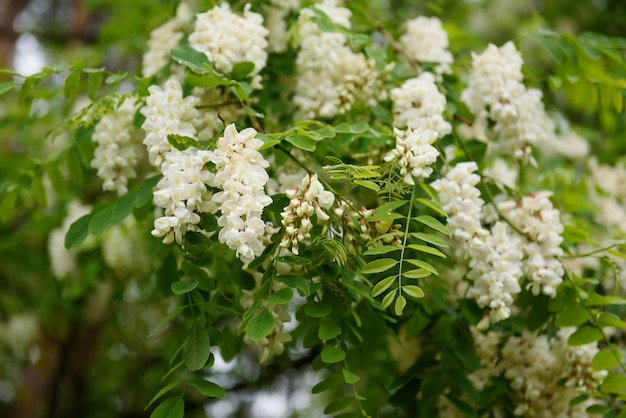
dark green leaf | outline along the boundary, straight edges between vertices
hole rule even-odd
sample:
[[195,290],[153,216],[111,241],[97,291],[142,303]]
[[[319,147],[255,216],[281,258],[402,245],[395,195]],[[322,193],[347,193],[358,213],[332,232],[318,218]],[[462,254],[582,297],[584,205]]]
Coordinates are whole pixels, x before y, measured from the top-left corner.
[[157,325],[147,336],[147,337],[151,337],[152,336],[162,328],[165,324],[171,320],[189,306],[187,305],[182,305],[184,306],[179,306],[175,308],[172,312],[165,317],[161,319]]
[[397,251],[401,250],[403,248],[399,247],[390,245],[382,245],[384,246],[380,246],[372,248],[368,250],[363,253],[363,256],[376,255],[385,254],[390,252]]
[[135,207],[140,207],[148,203],[152,200],[153,196],[153,189],[162,177],[163,176],[159,174],[154,176],[147,178],[140,186],[138,190],[135,203]]
[[38,175],[33,175],[31,185],[31,190],[34,198],[38,205],[44,209],[47,205],[47,197],[45,188],[43,184],[42,178]]
[[183,281],[177,281],[172,283],[171,285],[171,289],[174,294],[182,294],[190,292],[198,286],[199,282],[195,280],[185,280]]
[[268,302],[278,304],[286,304],[290,302],[293,298],[293,291],[290,287],[286,287],[275,292],[268,298]]
[[188,148],[192,147],[197,148],[201,148],[200,143],[189,137],[181,135],[173,134],[169,134],[167,137],[169,143],[175,148],[180,151],[183,151]]
[[448,228],[439,221],[431,216],[426,215],[422,215],[415,218],[415,220],[428,226],[433,229],[438,231],[448,236],[450,235]]
[[161,403],[152,413],[149,418],[184,418],[184,402],[182,397],[175,397],[173,398],[169,398]]
[[305,312],[307,316],[314,318],[321,318],[325,317],[331,313],[332,309],[331,305],[325,304],[320,302],[316,302],[310,301],[305,306]]
[[55,192],[59,195],[64,195],[66,186],[65,179],[60,170],[58,163],[50,163],[47,168],[47,173],[53,188]]
[[226,392],[222,387],[217,384],[203,379],[199,379],[195,378],[188,381],[190,385],[197,389],[206,396],[216,398],[225,398]]
[[85,240],[89,234],[89,225],[93,214],[87,214],[80,218],[71,225],[65,237],[65,248],[69,250],[78,248]]
[[328,345],[326,345],[323,349],[321,353],[321,359],[324,363],[331,364],[339,362],[343,360],[346,356],[346,354],[341,348]]
[[188,68],[197,73],[201,73],[206,72],[206,68],[210,66],[210,62],[205,54],[196,50],[189,46],[185,46],[181,48],[172,49],[171,53],[171,57],[175,62]]
[[284,139],[296,147],[301,149],[305,151],[313,152],[316,148],[316,142],[308,136],[298,135],[294,135],[292,136],[288,136]]
[[349,384],[353,384],[357,383],[360,379],[361,378],[357,375],[352,373],[348,370],[347,369],[343,369],[342,371],[344,376],[344,379],[345,383]]
[[275,258],[277,262],[281,262],[286,264],[295,265],[307,265],[312,264],[310,260],[306,258],[298,256],[283,256]]
[[151,405],[163,395],[177,386],[181,383],[181,379],[177,379],[159,390],[152,399],[147,405],[144,409],[144,410],[151,406]]
[[274,279],[289,286],[290,287],[295,288],[300,290],[304,296],[308,296],[310,293],[310,286],[308,281],[303,277],[299,276],[286,275],[276,276]]
[[88,87],[88,97],[93,101],[97,100],[97,95],[102,84],[103,78],[103,70],[99,70],[101,71],[91,72],[88,76],[88,81],[87,79]]
[[246,333],[248,337],[254,340],[260,340],[270,334],[274,327],[274,316],[270,313],[266,307],[263,307],[260,312],[249,321],[246,327]]
[[341,332],[341,328],[339,325],[326,321],[322,321],[318,330],[318,336],[322,341],[330,340],[338,336]]
[[369,219],[368,217],[368,222],[378,221],[379,220],[394,219],[398,217],[404,217],[393,212],[404,205],[409,201],[403,200],[399,200],[385,203],[375,210],[375,212]]
[[89,224],[89,233],[93,235],[98,235],[101,233],[113,223],[111,219],[114,205],[108,204],[101,209],[95,213],[93,215]]
[[344,380],[340,375],[334,374],[314,385],[311,391],[314,394],[318,394],[330,389],[334,388],[336,386],[343,384]]
[[205,329],[194,322],[189,333],[184,345],[183,354],[183,358],[185,365],[189,370],[194,371],[204,368],[210,355],[210,341],[208,333]]
[[328,404],[324,409],[324,414],[331,414],[344,409],[351,405],[355,399],[348,397],[342,397],[335,399]]
[[112,224],[116,225],[120,223],[130,215],[134,206],[136,200],[136,196],[135,192],[131,191],[120,197],[114,204],[111,216],[111,220]]
[[572,346],[587,344],[597,341],[602,340],[604,336],[603,332],[596,328],[591,326],[580,326],[568,339],[568,344]]

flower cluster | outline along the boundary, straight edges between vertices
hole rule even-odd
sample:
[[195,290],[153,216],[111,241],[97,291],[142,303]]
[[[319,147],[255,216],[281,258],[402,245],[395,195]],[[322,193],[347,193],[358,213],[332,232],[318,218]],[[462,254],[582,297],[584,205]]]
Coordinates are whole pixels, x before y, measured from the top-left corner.
[[[473,280],[473,284],[469,289],[467,296],[474,297],[479,307],[490,309],[489,318],[493,323],[508,318],[511,313],[511,307],[514,301],[514,296],[521,291],[519,280],[522,275],[522,259],[524,254],[521,250],[522,239],[511,231],[507,224],[499,221],[492,228],[489,235],[478,245],[473,245],[468,249],[471,257],[470,270],[466,277]],[[479,324],[479,328],[488,327],[488,321]]]
[[490,144],[491,150],[519,158],[530,158],[531,146],[548,136],[547,125],[547,116],[543,107],[541,91],[534,89],[525,89],[521,68],[524,61],[512,42],[508,42],[499,48],[492,44],[481,54],[472,54],[472,69],[469,76],[469,84],[460,97],[477,117],[475,124],[486,128],[488,119],[494,122],[494,126],[489,132],[495,139]]
[[[354,102],[378,90],[377,86],[379,77],[372,64],[368,62],[363,54],[353,52],[347,44],[347,39],[344,34],[336,32],[322,32],[311,19],[315,14],[310,8],[301,9],[299,21],[299,50],[296,60],[298,76],[294,103],[299,107],[302,118],[330,118],[351,108]],[[337,6],[336,0],[326,0],[314,6],[323,12],[336,24],[349,28],[351,13],[347,8]]]
[[261,218],[264,207],[268,206],[273,200],[266,195],[264,189],[269,177],[265,169],[270,165],[258,150],[263,143],[260,139],[256,138],[256,131],[250,127],[238,132],[233,124],[227,126],[222,137],[218,138],[216,150],[211,154],[210,159],[215,165],[217,170],[213,180],[215,187],[223,189],[214,195],[213,202],[220,207],[221,215],[218,219],[218,224],[221,228],[218,237],[220,242],[225,244],[230,248],[236,250],[238,257],[246,264],[262,253],[264,247],[266,224]]
[[481,225],[481,213],[484,203],[476,186],[481,180],[479,175],[474,172],[479,168],[474,161],[458,163],[447,173],[445,177],[432,182],[431,186],[437,191],[444,209],[449,216],[447,224],[453,238],[461,241],[465,250],[475,243],[479,243],[489,234]]
[[282,218],[281,222],[285,229],[285,234],[280,244],[281,247],[290,249],[295,254],[299,254],[299,242],[300,242],[310,237],[310,231],[313,227],[311,218],[315,212],[319,221],[326,221],[330,219],[329,215],[325,213],[322,209],[329,209],[334,205],[335,197],[333,193],[324,189],[316,174],[312,175],[307,175],[302,179],[301,186],[287,191],[286,194],[290,201],[289,205],[285,207],[281,214]]
[[526,196],[518,203],[511,200],[501,202],[498,206],[502,214],[525,235],[527,242],[523,247],[526,258],[524,264],[524,272],[529,281],[528,286],[534,295],[541,293],[554,297],[556,293],[557,286],[561,283],[564,272],[562,264],[558,258],[564,253],[560,246],[563,239],[561,235],[564,229],[560,219],[560,213],[553,206],[549,199],[551,192],[543,191]]
[[272,0],[267,4],[262,5],[263,11],[266,18],[266,24],[269,31],[268,39],[270,51],[278,53],[283,52],[287,49],[287,23],[285,19],[290,12],[297,9],[299,6],[300,0]]
[[172,243],[175,239],[178,244],[182,244],[183,235],[189,230],[196,230],[196,226],[200,221],[199,213],[214,212],[214,206],[211,201],[211,194],[207,189],[206,184],[211,184],[213,175],[204,166],[210,160],[211,151],[200,150],[189,148],[183,151],[174,150],[165,154],[165,158],[161,166],[163,177],[158,183],[154,194],[153,202],[156,206],[164,209],[164,214],[155,220],[152,235],[156,237],[163,237],[163,243]]
[[111,113],[103,116],[96,126],[91,140],[97,144],[91,164],[93,168],[97,169],[97,174],[103,181],[103,190],[115,190],[120,196],[128,191],[127,187],[128,179],[136,176],[135,167],[139,158],[139,152],[136,145],[133,141],[133,119],[138,106],[129,97]]
[[400,41],[407,54],[419,62],[438,63],[436,70],[437,74],[447,73],[451,72],[450,64],[453,62],[453,57],[449,50],[449,42],[447,33],[443,28],[440,20],[435,17],[429,17],[419,16],[406,22],[406,32],[400,37]]
[[170,53],[173,48],[177,47],[180,41],[184,37],[183,29],[192,22],[194,15],[187,3],[181,2],[178,7],[175,16],[151,32],[148,44],[148,49],[143,56],[142,69],[142,73],[143,77],[151,77],[157,75],[161,69],[169,63]]
[[142,237],[143,231],[140,224],[132,217],[127,217],[121,224],[110,227],[103,236],[102,247],[102,253],[105,263],[117,273],[121,277],[128,275],[145,273],[149,264],[143,242]]
[[430,129],[424,129],[419,127],[415,129],[410,128],[404,131],[394,128],[394,132],[396,136],[396,147],[383,158],[388,162],[396,159],[400,169],[400,174],[404,176],[404,180],[407,184],[414,185],[413,177],[417,177],[428,178],[433,171],[431,165],[435,163],[439,154],[438,150],[431,145],[438,139],[438,133]]
[[263,25],[263,17],[259,14],[250,11],[250,4],[246,5],[242,16],[236,15],[230,8],[229,3],[222,3],[206,12],[197,15],[194,30],[189,36],[189,42],[191,47],[205,54],[216,69],[226,74],[230,73],[235,65],[242,62],[251,62],[255,65],[252,73],[253,79],[252,88],[261,88],[261,78],[259,74],[266,64],[268,43],[266,38],[269,32]]
[[449,122],[445,120],[443,116],[446,106],[446,99],[444,95],[439,92],[432,73],[424,72],[419,77],[410,79],[404,82],[402,86],[397,88],[392,89],[390,94],[393,103],[394,125],[399,128],[416,128],[420,127],[437,132],[439,138],[443,137],[451,132],[451,126]]
[[177,80],[167,80],[163,88],[154,85],[149,88],[149,95],[146,100],[146,104],[140,111],[146,118],[141,128],[147,133],[143,142],[148,150],[150,163],[156,167],[160,167],[164,155],[175,149],[168,141],[168,134],[174,134],[191,137],[195,135],[194,120],[198,118],[198,111],[195,106],[199,100],[193,96],[183,97],[182,87]]

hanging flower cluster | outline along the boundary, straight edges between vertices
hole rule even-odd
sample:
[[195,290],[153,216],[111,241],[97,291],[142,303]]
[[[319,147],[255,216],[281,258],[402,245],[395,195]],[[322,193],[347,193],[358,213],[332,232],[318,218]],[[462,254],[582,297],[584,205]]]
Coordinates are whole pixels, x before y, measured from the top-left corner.
[[409,56],[419,62],[435,63],[439,64],[435,70],[437,74],[447,73],[451,72],[450,66],[453,62],[453,57],[449,50],[449,42],[447,33],[443,28],[442,23],[437,17],[431,17],[419,16],[406,22],[406,31],[400,38],[401,44]]
[[220,242],[237,251],[237,256],[245,263],[247,263],[263,252],[266,223],[261,218],[263,208],[269,205],[273,200],[266,195],[264,189],[269,177],[265,170],[269,165],[258,149],[263,144],[261,140],[255,137],[257,132],[251,128],[244,129],[239,133],[233,124],[227,126],[222,137],[217,140],[217,149],[210,155],[210,159],[215,165],[217,170],[213,181],[215,186],[221,189],[213,198],[213,203],[220,206],[221,215],[218,220],[218,225],[221,229],[218,235]]
[[410,128],[404,131],[394,128],[394,132],[396,135],[396,148],[389,153],[384,157],[385,161],[392,161],[396,160],[400,168],[400,173],[404,178],[405,183],[412,185],[414,184],[413,177],[428,178],[433,171],[432,165],[436,162],[439,152],[436,148],[432,146],[438,137],[438,133],[430,129],[418,128],[414,130]]
[[138,107],[131,98],[127,98],[114,112],[104,115],[98,123],[92,136],[92,140],[97,144],[91,164],[93,168],[97,169],[97,174],[103,181],[103,191],[115,190],[121,196],[128,191],[128,179],[136,177],[135,167],[139,159],[139,152],[137,145],[133,141],[133,118]]
[[259,14],[250,11],[250,4],[246,5],[242,16],[240,16],[231,11],[229,3],[223,3],[205,12],[197,15],[194,30],[189,36],[189,42],[191,47],[205,54],[216,69],[226,74],[230,73],[235,65],[242,62],[251,62],[255,65],[252,73],[253,79],[252,88],[261,88],[261,79],[259,75],[267,63],[267,51],[268,46],[267,37],[269,32],[263,25],[263,17]]
[[311,218],[315,213],[317,216],[318,220],[324,222],[330,219],[329,215],[321,209],[329,209],[333,206],[335,199],[333,193],[324,189],[316,174],[312,175],[307,175],[302,179],[301,186],[287,191],[286,194],[290,201],[289,205],[281,212],[282,219],[281,223],[285,228],[285,234],[280,244],[281,247],[290,249],[296,256],[299,252],[299,243],[306,239],[310,238],[310,232],[313,226]]

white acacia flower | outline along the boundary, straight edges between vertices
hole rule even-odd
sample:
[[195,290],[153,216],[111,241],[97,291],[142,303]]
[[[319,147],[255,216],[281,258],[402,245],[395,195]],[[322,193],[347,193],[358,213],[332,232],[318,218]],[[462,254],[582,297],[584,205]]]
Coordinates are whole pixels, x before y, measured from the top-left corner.
[[435,163],[439,154],[438,150],[431,145],[438,139],[438,133],[430,129],[424,129],[419,127],[414,130],[410,128],[405,131],[394,128],[394,132],[396,135],[396,148],[389,153],[384,157],[385,161],[397,160],[400,168],[400,174],[404,176],[404,180],[407,184],[414,185],[413,177],[420,177],[424,178],[429,177],[433,170],[431,165]]
[[453,57],[449,50],[449,42],[447,33],[443,28],[442,23],[437,17],[429,17],[419,16],[406,22],[406,31],[400,38],[400,43],[411,57],[420,62],[438,63],[436,71],[439,74],[451,72],[450,65],[453,61]]

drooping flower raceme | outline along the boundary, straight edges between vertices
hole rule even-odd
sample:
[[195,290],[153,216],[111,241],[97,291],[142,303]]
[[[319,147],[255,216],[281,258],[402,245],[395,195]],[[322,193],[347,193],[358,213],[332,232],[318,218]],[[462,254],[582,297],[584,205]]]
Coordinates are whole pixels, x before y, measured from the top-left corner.
[[150,163],[156,167],[160,167],[164,155],[173,150],[173,146],[168,141],[168,134],[174,134],[192,137],[196,134],[193,122],[198,118],[198,111],[195,107],[199,99],[191,95],[183,98],[182,86],[175,80],[167,80],[163,87],[155,86],[148,87],[149,95],[146,100],[146,104],[140,111],[146,118],[141,128],[147,133],[143,142],[148,150]]
[[128,98],[112,112],[103,116],[96,126],[91,139],[97,144],[91,166],[96,169],[98,177],[103,180],[103,190],[115,190],[120,196],[127,192],[128,179],[136,176],[135,167],[139,158],[139,150],[133,140],[133,120],[137,107],[132,98]]
[[211,194],[207,188],[207,184],[212,184],[213,174],[204,167],[211,157],[211,151],[201,150],[192,147],[181,151],[174,149],[165,154],[165,158],[161,166],[163,177],[158,183],[154,195],[153,201],[156,206],[164,209],[164,214],[155,220],[152,235],[156,237],[163,237],[163,243],[171,243],[175,240],[180,245],[185,232],[196,230],[196,226],[200,221],[200,213],[214,212],[215,208],[211,200]]
[[268,42],[266,38],[269,32],[263,25],[263,18],[260,14],[250,11],[250,4],[246,5],[242,16],[231,11],[229,3],[222,3],[206,12],[197,15],[194,30],[189,37],[190,46],[206,55],[216,69],[226,74],[230,73],[235,65],[242,62],[251,62],[255,65],[252,73],[253,79],[252,88],[261,88],[259,72],[266,66]]
[[494,122],[492,133],[493,140],[490,144],[492,151],[512,155],[516,158],[530,158],[531,146],[551,134],[546,130],[548,124],[539,89],[525,89],[521,68],[524,61],[512,42],[508,42],[499,48],[492,44],[481,54],[472,54],[472,68],[469,76],[468,87],[461,93],[461,98],[476,116],[476,125],[487,126],[486,118]]
[[[378,73],[362,53],[355,53],[348,47],[346,35],[338,32],[324,32],[310,19],[316,15],[309,7],[301,10],[299,20],[299,50],[296,60],[296,67],[298,75],[294,102],[299,108],[301,118],[331,118],[350,109],[355,102],[382,93],[378,86]],[[338,6],[336,0],[326,0],[314,6],[324,12],[333,23],[349,28],[351,13],[349,9]]]
[[311,237],[310,232],[313,226],[311,218],[315,213],[319,221],[328,221],[330,216],[321,209],[329,209],[334,205],[335,197],[333,193],[324,189],[316,174],[310,175],[307,174],[302,180],[301,185],[285,192],[290,201],[289,205],[285,207],[281,214],[282,218],[282,224],[285,228],[285,234],[280,244],[281,247],[290,249],[295,254],[299,254],[299,242]]
[[406,31],[400,38],[400,42],[409,56],[420,62],[438,63],[436,70],[438,74],[451,72],[450,64],[453,62],[453,57],[449,50],[449,42],[447,33],[443,28],[442,23],[437,17],[429,17],[419,16],[406,22]]
[[221,228],[218,237],[220,242],[225,244],[230,248],[236,250],[238,257],[246,264],[262,253],[265,245],[264,240],[266,228],[266,224],[261,218],[264,207],[268,206],[273,200],[266,195],[264,189],[269,177],[265,169],[270,165],[258,150],[263,143],[260,139],[255,137],[256,131],[250,127],[238,132],[233,124],[227,126],[222,137],[217,140],[217,149],[211,154],[210,159],[216,166],[217,171],[213,180],[215,186],[221,189],[213,198],[213,202],[220,207],[221,215],[218,219],[218,224]]
[[418,128],[414,130],[410,128],[405,131],[394,128],[394,132],[396,135],[396,148],[389,153],[384,157],[385,161],[397,160],[400,170],[400,174],[404,176],[404,180],[407,184],[414,185],[413,177],[417,177],[428,178],[433,171],[432,164],[436,162],[439,152],[432,145],[438,138],[438,133],[430,129]]
[[451,126],[449,122],[445,120],[443,116],[446,106],[446,99],[444,95],[439,92],[433,74],[428,72],[423,72],[419,77],[410,79],[404,82],[402,86],[397,88],[392,89],[390,94],[393,104],[394,122],[394,126],[398,128],[423,128],[430,129],[437,132],[439,138],[443,137],[451,132]]
[[480,245],[483,239],[488,235],[488,231],[481,225],[481,213],[484,202],[480,197],[480,192],[476,187],[482,178],[474,172],[479,168],[474,161],[458,163],[447,173],[445,177],[432,182],[431,186],[437,191],[444,209],[449,216],[447,225],[450,230],[452,237],[461,241],[465,250],[474,244]]
[[142,73],[143,77],[151,77],[155,75],[168,64],[170,57],[170,53],[173,48],[177,47],[184,34],[183,29],[193,20],[193,13],[188,4],[182,1],[178,7],[176,12],[176,16],[166,22],[151,32],[147,50],[143,56],[142,69]]
[[561,235],[564,229],[560,219],[560,213],[553,206],[549,199],[551,192],[543,191],[524,197],[520,203],[511,200],[505,201],[498,204],[501,213],[527,237],[527,242],[523,248],[526,257],[524,265],[524,272],[529,280],[529,287],[534,295],[541,293],[552,297],[556,296],[556,288],[561,283],[564,271],[561,261],[557,258],[564,254],[560,246],[563,239]]

